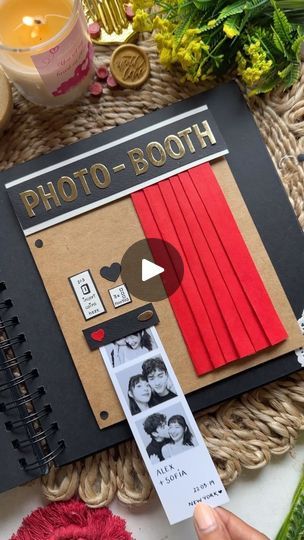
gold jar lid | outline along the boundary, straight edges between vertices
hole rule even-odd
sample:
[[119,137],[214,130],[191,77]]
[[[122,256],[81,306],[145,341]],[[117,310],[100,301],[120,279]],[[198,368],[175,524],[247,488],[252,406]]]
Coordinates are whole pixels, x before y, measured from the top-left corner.
[[12,110],[13,106],[13,103],[11,87],[7,78],[0,66],[0,135],[8,124],[11,117]]
[[116,80],[122,87],[129,88],[139,88],[147,79],[150,72],[150,65],[148,56],[143,49],[133,44],[123,44],[116,49],[112,55],[110,63],[110,68],[113,75]]

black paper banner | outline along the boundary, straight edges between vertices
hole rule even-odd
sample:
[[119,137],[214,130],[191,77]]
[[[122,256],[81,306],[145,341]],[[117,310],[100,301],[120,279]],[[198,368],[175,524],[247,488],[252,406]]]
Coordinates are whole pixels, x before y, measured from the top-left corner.
[[155,325],[159,323],[159,319],[152,304],[147,304],[141,307],[93,326],[82,331],[91,350],[95,350],[103,346],[125,337],[131,334],[136,333]]
[[[228,153],[227,147],[211,113],[205,104],[192,109],[190,103],[185,100],[177,115],[173,107],[168,107],[162,121],[158,112],[125,124],[123,132],[119,128],[91,138],[88,146],[83,143],[69,146],[65,149],[65,159],[59,161],[50,153],[49,166],[9,182],[6,187],[15,211],[25,235],[29,235],[123,197],[148,185],[155,183],[195,165],[214,159]],[[78,150],[75,156],[76,145]]]

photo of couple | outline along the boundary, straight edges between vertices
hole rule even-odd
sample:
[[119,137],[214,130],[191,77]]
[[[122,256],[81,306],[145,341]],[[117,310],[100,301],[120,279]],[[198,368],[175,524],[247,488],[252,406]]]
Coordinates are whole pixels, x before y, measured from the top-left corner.
[[129,361],[138,358],[144,354],[156,349],[156,344],[149,329],[147,329],[127,336],[112,343],[106,346],[107,353],[111,360],[112,367],[117,367],[124,364]]
[[198,445],[193,435],[185,418],[182,414],[173,414],[167,415],[160,413],[154,413],[156,414],[149,415],[142,424],[145,434],[149,436],[150,441],[146,446],[146,450],[152,463],[157,463],[177,455]]
[[148,359],[141,363],[131,367],[116,375],[122,389],[132,415],[135,415],[143,411],[151,408],[173,398],[177,395],[170,379],[166,365],[160,356],[156,356]]

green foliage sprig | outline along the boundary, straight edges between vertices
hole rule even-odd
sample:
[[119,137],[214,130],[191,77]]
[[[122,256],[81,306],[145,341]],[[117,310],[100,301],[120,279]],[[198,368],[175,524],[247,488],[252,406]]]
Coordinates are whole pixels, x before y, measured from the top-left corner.
[[302,475],[291,503],[291,508],[275,540],[304,540],[304,472],[302,472]]
[[[156,0],[133,0],[135,9],[134,28],[138,30],[155,30],[155,38],[160,55],[160,60],[167,69],[178,68],[185,79],[194,82],[205,80],[212,80],[234,70],[248,88],[249,93],[256,94],[269,91],[278,86],[288,88],[299,78],[301,62],[301,47],[304,41],[304,9],[303,0]],[[150,11],[153,6],[158,8]]]

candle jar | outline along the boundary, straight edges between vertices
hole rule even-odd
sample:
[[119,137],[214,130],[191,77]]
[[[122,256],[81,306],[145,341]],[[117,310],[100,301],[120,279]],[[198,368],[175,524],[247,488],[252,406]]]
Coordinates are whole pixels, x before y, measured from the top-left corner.
[[93,49],[87,29],[87,23],[81,5],[81,0],[25,0],[0,0],[0,61],[6,73],[23,96],[35,104],[50,107],[56,107],[66,105],[78,98],[86,91],[92,79],[94,71],[93,60]]

